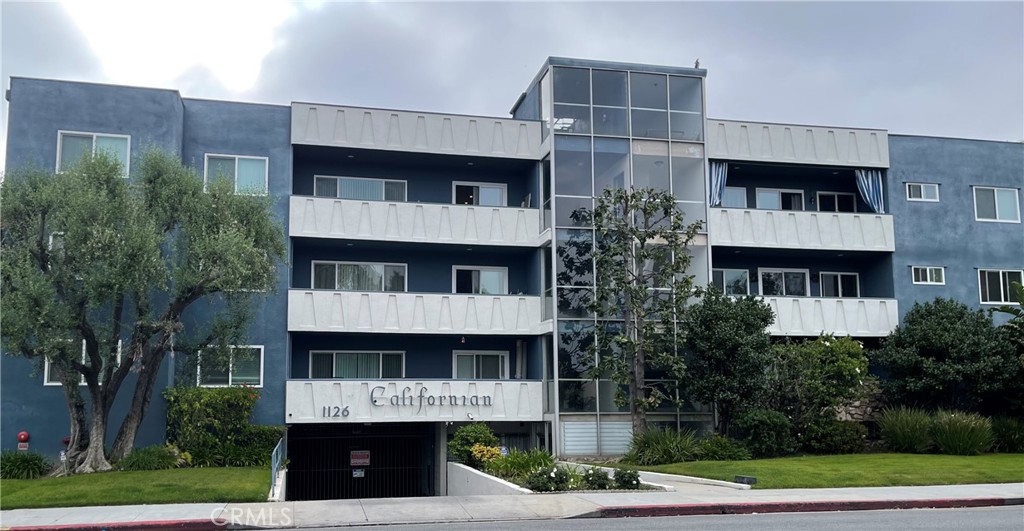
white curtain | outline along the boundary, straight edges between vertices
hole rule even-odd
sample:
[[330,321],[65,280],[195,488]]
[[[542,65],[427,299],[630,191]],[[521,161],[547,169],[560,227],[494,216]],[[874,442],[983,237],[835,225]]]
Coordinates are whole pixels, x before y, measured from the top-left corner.
[[884,213],[884,201],[882,183],[882,171],[878,169],[855,169],[858,189],[862,198],[872,209],[875,213]]
[[727,162],[712,161],[710,164],[710,171],[709,175],[710,181],[708,191],[709,207],[715,207],[721,205],[726,186],[727,174]]

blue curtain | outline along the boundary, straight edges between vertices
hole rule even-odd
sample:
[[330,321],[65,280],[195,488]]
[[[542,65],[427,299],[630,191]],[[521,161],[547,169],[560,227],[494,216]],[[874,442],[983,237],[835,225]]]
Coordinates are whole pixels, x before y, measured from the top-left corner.
[[712,161],[710,164],[710,185],[708,190],[709,206],[716,207],[720,205],[726,188],[727,172],[727,163]]
[[882,171],[878,169],[855,169],[858,189],[862,198],[872,209],[875,213],[884,213],[884,204],[882,182]]

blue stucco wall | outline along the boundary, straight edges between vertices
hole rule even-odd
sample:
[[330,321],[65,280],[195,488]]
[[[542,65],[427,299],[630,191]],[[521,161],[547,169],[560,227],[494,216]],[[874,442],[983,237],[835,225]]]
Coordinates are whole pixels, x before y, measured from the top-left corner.
[[183,105],[177,91],[21,78],[11,77],[6,161],[7,169],[30,168],[52,171],[56,170],[58,131],[70,131],[130,135],[130,156],[132,169],[147,147],[153,147],[174,153],[181,153],[183,125]]
[[[887,183],[890,200],[887,204],[894,216],[896,252],[893,258],[893,274],[900,311],[903,315],[917,302],[925,302],[940,296],[959,300],[973,307],[980,307],[978,269],[1024,269],[1024,224],[975,221],[972,186],[979,185],[1015,188],[1023,206],[1020,190],[1024,185],[1024,144],[1018,143],[895,135],[889,135],[890,166]],[[939,185],[940,203],[906,201],[905,186],[907,182],[935,183]],[[944,286],[913,285],[911,269],[913,265],[945,267],[946,282]]]

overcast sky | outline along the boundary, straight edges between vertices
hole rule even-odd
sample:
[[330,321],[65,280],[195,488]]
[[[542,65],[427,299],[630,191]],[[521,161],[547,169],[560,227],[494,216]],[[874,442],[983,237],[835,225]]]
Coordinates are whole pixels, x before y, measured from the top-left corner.
[[[887,129],[893,133],[1024,141],[1024,1],[993,3],[760,2],[584,3],[371,3],[254,1],[236,3],[207,0],[41,3],[0,0],[2,24],[0,71],[6,89],[11,75],[173,88],[190,97],[287,104],[296,101],[504,116],[549,55],[691,67],[696,57],[708,72],[708,113],[715,118]],[[6,137],[6,101],[3,128]]]

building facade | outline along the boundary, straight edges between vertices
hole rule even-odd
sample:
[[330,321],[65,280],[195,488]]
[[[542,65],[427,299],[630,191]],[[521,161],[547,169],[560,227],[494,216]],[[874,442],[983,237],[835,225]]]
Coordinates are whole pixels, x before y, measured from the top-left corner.
[[[280,106],[189,99],[174,91],[19,78],[10,80],[7,167],[55,169],[91,150],[104,149],[123,159],[128,170],[148,146],[178,154],[202,176],[228,172],[240,189],[268,194],[288,237],[288,260],[279,273],[277,293],[262,295],[248,344],[257,361],[196,375],[197,385],[254,384],[262,389],[254,421],[288,426],[288,498],[302,499],[443,494],[447,439],[460,424],[487,421],[508,448],[544,447],[565,456],[622,454],[630,438],[630,416],[613,402],[616,383],[583,375],[596,362],[587,350],[597,327],[615,327],[587,310],[595,289],[592,259],[594,231],[585,213],[606,187],[652,187],[671,192],[688,220],[705,226],[690,247],[690,272],[698,285],[715,284],[729,295],[761,295],[776,313],[771,335],[781,338],[834,333],[873,342],[889,334],[912,304],[944,295],[981,308],[1009,301],[1008,283],[1022,276],[1024,245],[1020,203],[1024,177],[1024,144],[893,135],[883,130],[707,119],[705,70],[549,57],[506,118],[298,103]],[[18,431],[31,431],[33,448],[55,455],[68,431],[62,392],[43,368],[17,357],[3,356],[0,447],[14,447]],[[673,427],[706,425],[712,418],[709,406],[687,401],[684,408],[664,407],[648,415],[651,423]],[[155,396],[137,444],[156,444],[164,439],[164,403]],[[161,381],[173,386],[176,371],[164,366]]]

